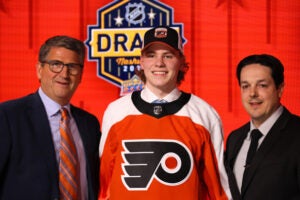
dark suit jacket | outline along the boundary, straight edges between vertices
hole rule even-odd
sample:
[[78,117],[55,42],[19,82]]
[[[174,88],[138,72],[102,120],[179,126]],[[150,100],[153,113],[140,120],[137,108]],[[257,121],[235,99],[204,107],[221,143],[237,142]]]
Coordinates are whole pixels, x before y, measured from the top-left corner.
[[[47,115],[39,95],[35,93],[20,99],[10,101],[0,104],[0,200],[18,200],[22,199],[35,200],[59,199],[58,172],[58,166],[55,155],[55,150]],[[71,111],[79,130],[85,150],[85,154],[87,163],[86,170],[87,170],[88,192],[89,200],[97,199],[99,184],[99,154],[100,126],[96,117],[78,108],[71,106]]]
[[225,164],[228,175],[229,183],[233,198],[236,200],[240,199],[247,200],[289,200],[300,199],[300,119],[298,116],[292,115],[285,107],[283,113],[275,123],[265,138],[252,161],[245,183],[242,187],[241,195],[238,190],[233,172],[233,168],[235,160],[250,127],[250,123],[248,123],[231,133],[228,138],[226,143],[225,160]]

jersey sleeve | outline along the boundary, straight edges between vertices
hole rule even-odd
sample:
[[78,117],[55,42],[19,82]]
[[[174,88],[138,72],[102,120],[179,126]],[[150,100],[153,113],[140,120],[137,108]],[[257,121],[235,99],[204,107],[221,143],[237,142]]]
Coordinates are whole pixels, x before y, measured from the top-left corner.
[[223,132],[222,123],[220,119],[216,113],[217,117],[217,121],[212,125],[210,132],[212,145],[213,145],[217,160],[217,164],[221,183],[225,192],[226,193],[229,200],[232,199],[232,198],[229,186],[228,179],[224,164],[224,137]]

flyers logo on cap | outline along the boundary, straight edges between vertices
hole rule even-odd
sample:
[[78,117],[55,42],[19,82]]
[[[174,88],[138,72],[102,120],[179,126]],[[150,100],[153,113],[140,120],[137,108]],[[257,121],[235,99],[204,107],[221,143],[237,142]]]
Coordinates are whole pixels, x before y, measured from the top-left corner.
[[166,38],[167,36],[167,30],[164,28],[157,28],[155,31],[155,35],[153,35],[157,38]]
[[[143,84],[135,74],[135,70],[140,69],[140,55],[143,42],[143,36],[148,29],[155,26],[166,25],[176,29],[183,39],[183,23],[173,23],[173,8],[159,1],[147,0],[117,0],[98,9],[96,19],[97,17],[97,25],[88,25],[88,29],[87,38],[85,42],[88,50],[88,60],[97,62],[97,76],[115,85],[121,89],[121,96],[143,88]],[[157,33],[157,37],[163,37],[164,31]]]

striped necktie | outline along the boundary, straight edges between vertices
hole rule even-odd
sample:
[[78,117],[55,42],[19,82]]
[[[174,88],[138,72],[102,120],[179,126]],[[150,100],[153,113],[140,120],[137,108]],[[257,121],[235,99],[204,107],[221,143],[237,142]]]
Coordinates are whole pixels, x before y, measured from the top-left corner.
[[78,160],[75,145],[70,131],[69,124],[69,118],[68,111],[66,108],[62,108],[61,112],[60,131],[61,137],[60,160],[59,167],[59,184],[61,200],[73,200],[77,199],[78,194],[78,183],[77,168]]

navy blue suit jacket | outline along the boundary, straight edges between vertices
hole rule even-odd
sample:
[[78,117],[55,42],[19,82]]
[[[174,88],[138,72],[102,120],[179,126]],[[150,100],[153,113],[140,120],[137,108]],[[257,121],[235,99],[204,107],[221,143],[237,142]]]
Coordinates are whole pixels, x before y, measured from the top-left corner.
[[233,172],[233,168],[235,160],[245,138],[250,129],[250,122],[240,128],[232,132],[229,136],[226,143],[225,160],[225,164],[228,175],[229,183],[234,200],[293,200],[300,199],[300,118],[292,114],[285,108],[283,112],[279,118],[272,127],[259,148],[253,159],[243,186],[241,193],[239,192]]
[[[35,200],[59,199],[58,165],[56,159],[54,145],[47,116],[46,111],[38,93],[34,93],[25,97],[0,104],[0,199],[15,200],[26,199]],[[71,111],[78,127],[85,151],[87,164],[86,168],[87,172],[88,188],[88,199],[93,200],[97,199],[99,187],[99,155],[100,125],[96,117],[76,107],[71,106]]]

